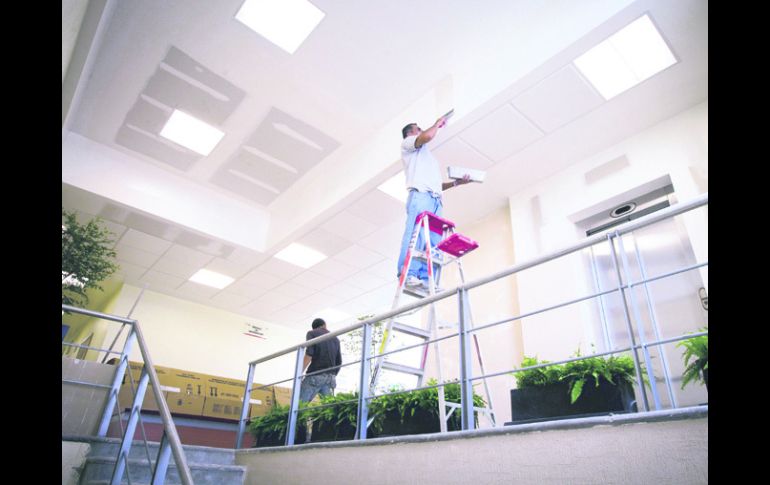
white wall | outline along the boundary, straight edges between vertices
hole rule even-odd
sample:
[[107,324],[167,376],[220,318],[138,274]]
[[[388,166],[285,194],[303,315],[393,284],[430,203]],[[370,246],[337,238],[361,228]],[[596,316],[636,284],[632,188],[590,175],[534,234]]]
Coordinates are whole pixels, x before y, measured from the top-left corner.
[[[666,175],[670,177],[678,201],[686,201],[708,191],[708,145],[707,141],[708,103],[704,102],[586,159],[578,161],[567,169],[539,183],[509,197],[510,211],[516,263],[522,263],[585,238],[585,233],[573,222],[575,214],[608,201],[619,194]],[[518,278],[518,294],[522,312],[527,312],[563,301],[592,293],[589,269],[580,253],[519,273]],[[538,358],[550,360],[564,359],[574,352],[579,342],[583,354],[590,350],[589,345],[594,336],[590,334],[586,320],[590,313],[586,304],[560,310],[524,320],[522,324],[524,351],[528,356],[538,352]],[[682,218],[698,263],[708,260],[707,208],[702,208]],[[588,182],[584,174],[588,172],[624,154],[629,163],[618,170],[610,170],[602,177]],[[707,289],[707,268],[700,273]]]
[[[295,330],[212,307],[205,306],[147,290],[142,297],[132,315],[140,324],[154,364],[242,380],[246,379],[249,362],[303,341],[305,331]],[[293,376],[294,354],[256,367],[255,382],[265,384]],[[141,289],[125,284],[114,306],[113,314],[127,316]],[[265,339],[246,335],[248,322],[258,325]],[[131,361],[143,361],[136,345],[129,356]],[[108,346],[120,326],[111,326],[111,331],[105,341]]]

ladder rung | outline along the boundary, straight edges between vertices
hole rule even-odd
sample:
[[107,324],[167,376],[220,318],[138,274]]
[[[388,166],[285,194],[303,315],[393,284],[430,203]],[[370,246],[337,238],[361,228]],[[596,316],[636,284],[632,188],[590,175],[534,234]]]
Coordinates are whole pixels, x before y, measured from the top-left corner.
[[[443,254],[436,255],[435,252],[431,259],[433,264],[442,266],[454,260],[455,259],[444,258]],[[412,254],[413,259],[427,261],[427,258],[424,252],[414,250]]]
[[421,328],[415,327],[398,322],[394,321],[392,325],[392,329],[400,332],[419,337],[426,339],[430,339],[430,332],[427,330]]
[[412,367],[393,363],[386,361],[382,363],[382,368],[385,369],[408,374],[412,374],[418,376],[422,376],[425,372],[421,369]]

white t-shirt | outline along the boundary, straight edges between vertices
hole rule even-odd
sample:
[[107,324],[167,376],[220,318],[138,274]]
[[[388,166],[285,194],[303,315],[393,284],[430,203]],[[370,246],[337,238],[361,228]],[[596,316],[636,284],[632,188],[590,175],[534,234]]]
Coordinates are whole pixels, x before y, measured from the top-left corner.
[[419,148],[415,148],[416,134],[405,138],[401,145],[402,160],[404,167],[407,189],[413,188],[421,192],[432,192],[441,196],[442,190],[442,183],[439,163],[429,150],[427,142]]

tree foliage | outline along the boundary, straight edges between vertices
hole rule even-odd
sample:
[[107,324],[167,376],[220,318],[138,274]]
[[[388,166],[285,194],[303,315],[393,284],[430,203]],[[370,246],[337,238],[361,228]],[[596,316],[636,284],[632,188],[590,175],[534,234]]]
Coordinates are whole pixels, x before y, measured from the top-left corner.
[[107,278],[119,268],[114,261],[116,254],[111,248],[113,241],[111,232],[101,226],[101,221],[98,217],[91,220],[86,224],[78,223],[75,213],[62,210],[63,223],[62,232],[62,304],[84,307],[88,302],[87,290],[92,289],[103,290],[99,283]]

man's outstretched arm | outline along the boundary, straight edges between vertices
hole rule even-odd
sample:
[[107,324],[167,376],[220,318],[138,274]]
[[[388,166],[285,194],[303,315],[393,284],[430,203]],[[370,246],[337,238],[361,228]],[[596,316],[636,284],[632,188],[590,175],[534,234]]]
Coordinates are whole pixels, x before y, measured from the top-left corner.
[[445,117],[440,117],[434,124],[434,125],[420,133],[415,141],[415,148],[419,148],[426,143],[430,141],[434,138],[437,133],[438,129],[443,127],[446,123]]

